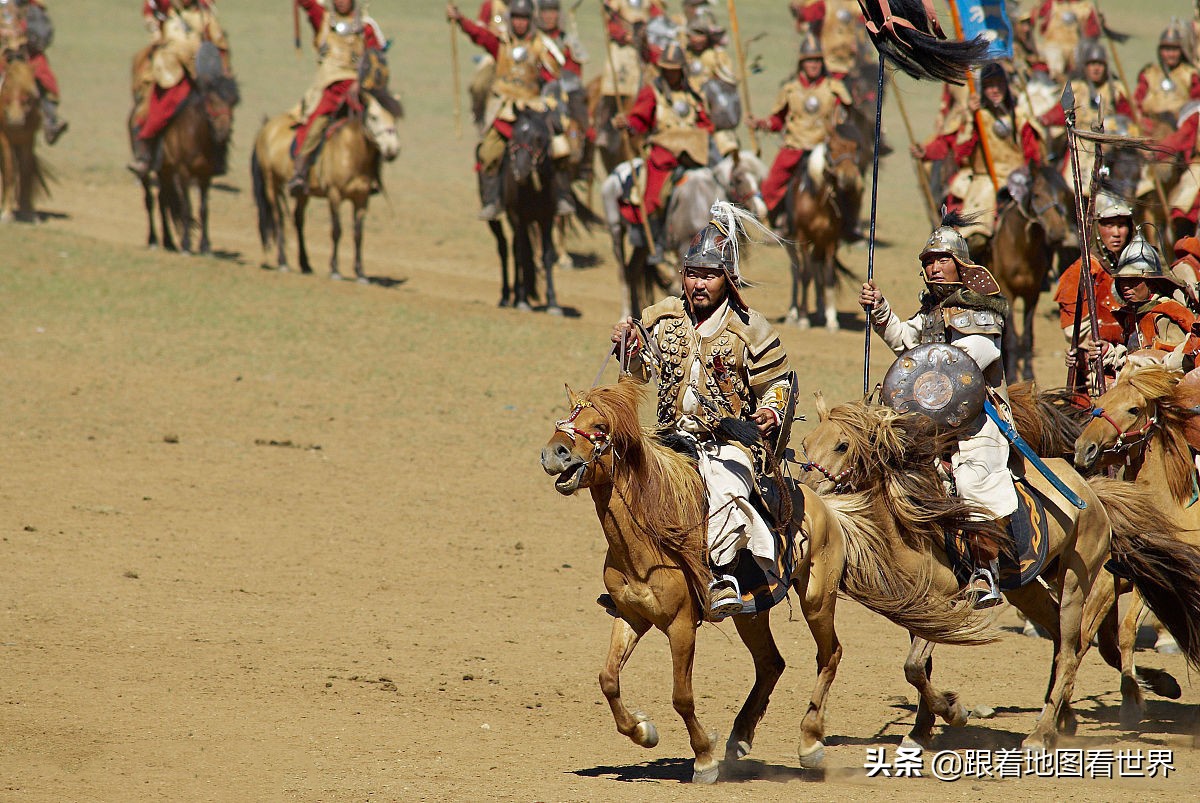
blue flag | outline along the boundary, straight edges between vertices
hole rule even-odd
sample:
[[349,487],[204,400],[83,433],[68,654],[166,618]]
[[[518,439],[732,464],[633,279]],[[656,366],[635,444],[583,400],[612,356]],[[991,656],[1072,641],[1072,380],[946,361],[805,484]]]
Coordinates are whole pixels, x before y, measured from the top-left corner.
[[1013,55],[1013,29],[1007,14],[1005,0],[950,0],[956,6],[963,31],[963,40],[970,40],[981,34],[991,43],[987,52],[990,59],[1011,58]]

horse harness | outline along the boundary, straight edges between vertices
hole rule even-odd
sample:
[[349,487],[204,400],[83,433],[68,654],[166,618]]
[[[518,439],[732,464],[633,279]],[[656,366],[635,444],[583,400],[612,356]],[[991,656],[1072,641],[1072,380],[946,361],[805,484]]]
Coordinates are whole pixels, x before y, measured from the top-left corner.
[[574,422],[584,408],[595,408],[593,403],[585,399],[579,399],[575,404],[568,418],[556,422],[556,430],[567,435],[573,444],[576,442],[576,436],[582,437],[594,445],[592,455],[582,464],[585,468],[597,461],[611,445],[611,439],[608,433],[597,430],[590,432],[575,427]]
[[1143,445],[1150,437],[1153,430],[1158,424],[1157,414],[1148,416],[1144,425],[1136,429],[1132,427],[1124,429],[1101,407],[1093,405],[1089,411],[1090,415],[1094,418],[1101,418],[1108,422],[1117,433],[1116,443],[1102,451],[1105,453],[1118,454],[1124,453],[1126,464],[1131,460],[1131,450],[1135,447]]

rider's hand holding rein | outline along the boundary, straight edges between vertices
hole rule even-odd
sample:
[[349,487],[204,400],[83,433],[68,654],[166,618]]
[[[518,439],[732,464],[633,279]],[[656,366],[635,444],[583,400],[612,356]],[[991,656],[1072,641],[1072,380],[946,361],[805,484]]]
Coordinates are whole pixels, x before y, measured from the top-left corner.
[[868,312],[874,311],[883,301],[883,294],[877,287],[873,280],[869,280],[862,285],[859,300],[859,304]]
[[636,350],[639,344],[638,337],[633,328],[634,324],[632,317],[628,317],[619,321],[614,325],[611,336],[611,341],[615,344],[620,344],[624,341],[626,349],[630,351]]

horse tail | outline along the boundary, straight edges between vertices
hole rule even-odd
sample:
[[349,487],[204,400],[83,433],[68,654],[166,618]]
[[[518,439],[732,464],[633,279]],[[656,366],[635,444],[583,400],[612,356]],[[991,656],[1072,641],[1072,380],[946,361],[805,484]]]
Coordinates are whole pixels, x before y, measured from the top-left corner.
[[1088,482],[1101,500],[1112,524],[1111,551],[1118,570],[1126,570],[1149,607],[1174,637],[1193,668],[1200,668],[1200,550],[1178,539],[1178,527],[1170,515],[1157,506],[1139,485],[1100,476],[1089,478]]
[[257,144],[252,153],[250,166],[252,179],[253,193],[258,215],[258,228],[262,247],[266,248],[278,237],[277,222],[266,189],[266,178],[258,156]]
[[995,642],[999,637],[988,618],[980,615],[967,604],[954,604],[953,598],[940,595],[933,589],[931,559],[923,560],[915,573],[901,568],[896,559],[895,550],[887,535],[871,522],[867,499],[861,494],[821,497],[842,529],[845,545],[846,563],[841,580],[841,590],[854,600],[920,638],[935,643],[965,646],[974,646]]

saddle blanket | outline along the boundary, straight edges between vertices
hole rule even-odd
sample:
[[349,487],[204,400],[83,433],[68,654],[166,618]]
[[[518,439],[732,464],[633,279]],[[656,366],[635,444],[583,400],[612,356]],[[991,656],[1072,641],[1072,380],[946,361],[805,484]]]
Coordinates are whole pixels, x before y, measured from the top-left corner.
[[[771,529],[775,542],[775,563],[758,558],[745,549],[741,550],[733,574],[737,580],[743,606],[742,614],[754,614],[763,612],[778,604],[787,596],[791,578],[798,560],[803,554],[807,538],[801,530],[787,532],[786,537],[781,537],[777,529]],[[794,518],[802,518],[802,511],[794,511]]]
[[[1044,567],[1048,551],[1048,520],[1043,499],[1027,481],[1020,479],[1014,481],[1019,506],[1009,521],[1008,531],[1011,541],[1002,551],[999,557],[1000,571],[999,586],[1004,591],[1019,588],[1033,581]],[[957,579],[964,584],[968,581],[975,567],[967,540],[960,531],[947,531],[944,535],[945,551]]]
[[[348,122],[349,118],[344,116],[338,118],[328,125],[322,133],[322,141],[316,152],[317,155],[323,147],[325,142],[329,141],[334,134],[339,130]],[[289,155],[294,160],[298,153],[298,140],[296,134],[294,134],[289,147]],[[292,127],[293,131],[298,132],[302,124],[296,122]]]

